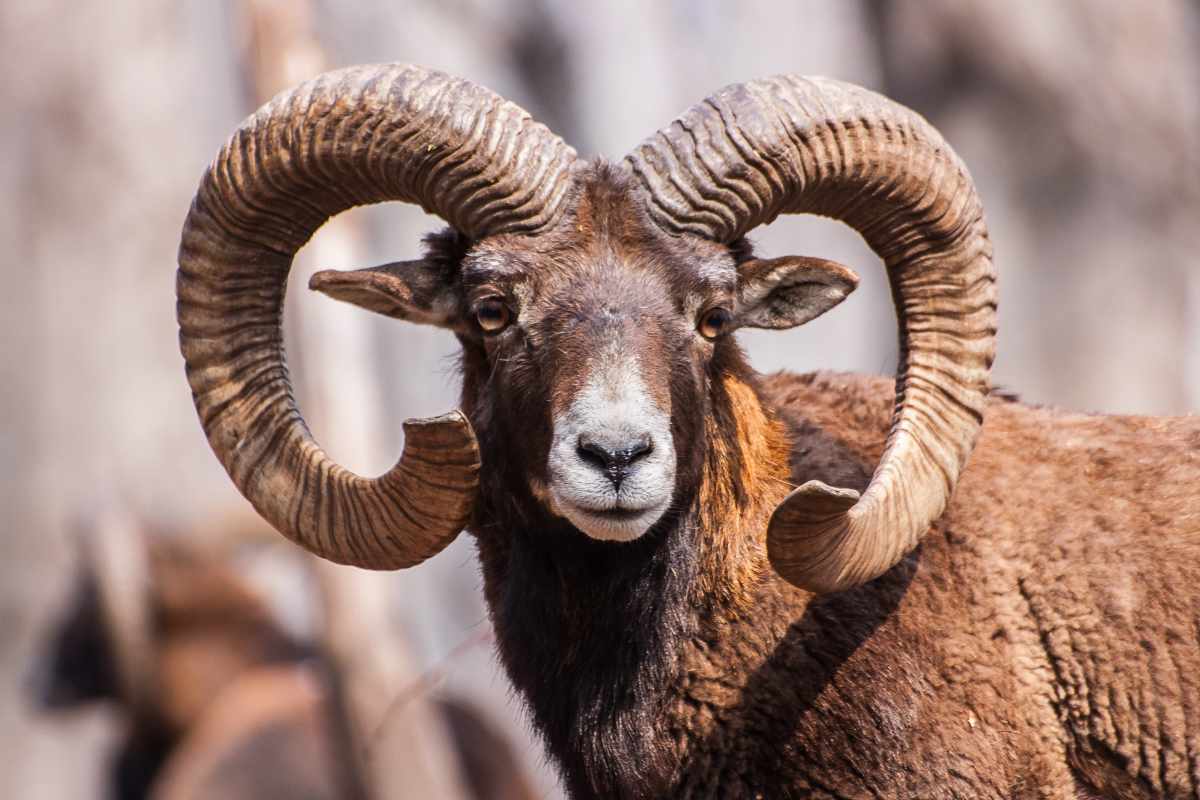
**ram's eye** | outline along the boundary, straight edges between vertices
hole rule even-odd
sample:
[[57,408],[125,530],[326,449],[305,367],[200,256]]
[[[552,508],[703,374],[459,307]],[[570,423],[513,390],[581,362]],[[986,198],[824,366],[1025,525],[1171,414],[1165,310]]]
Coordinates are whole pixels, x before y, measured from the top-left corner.
[[733,318],[732,314],[728,309],[721,307],[714,307],[701,315],[697,328],[698,332],[707,339],[715,339],[730,328]]
[[507,306],[499,299],[488,299],[480,303],[475,313],[478,324],[483,331],[489,333],[495,333],[506,327],[510,321],[510,312]]

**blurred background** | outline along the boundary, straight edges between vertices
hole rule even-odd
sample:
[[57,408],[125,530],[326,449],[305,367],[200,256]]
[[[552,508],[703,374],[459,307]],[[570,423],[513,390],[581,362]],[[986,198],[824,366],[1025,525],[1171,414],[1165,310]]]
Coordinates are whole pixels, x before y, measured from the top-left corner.
[[[565,0],[175,0],[8,0],[0,5],[0,240],[5,244],[0,320],[0,798],[207,797],[561,797],[561,792],[494,657],[469,536],[415,571],[378,576],[313,563],[266,531],[213,458],[195,416],[177,347],[173,289],[179,231],[202,170],[240,120],[276,91],[332,66],[406,60],[474,79],[528,109],[585,154],[618,158],[682,110],[726,83],[787,71],[834,76],[882,91],[928,116],[966,160],[984,197],[1001,281],[998,383],[1028,401],[1102,412],[1180,414],[1200,410],[1200,10],[1190,0],[1014,2],[999,0],[569,2]],[[310,272],[416,257],[419,237],[439,224],[413,209],[390,205],[346,213],[317,234],[294,269],[288,309],[289,358],[306,418],[335,459],[374,475],[398,456],[404,418],[439,413],[457,404],[451,335],[373,317],[304,291]],[[787,218],[756,234],[760,253],[819,255],[849,264],[865,279],[859,291],[835,312],[797,331],[742,336],[759,370],[831,368],[890,374],[895,362],[894,317],[882,271],[854,233],[825,220]],[[277,778],[270,788],[247,788],[254,768]]]

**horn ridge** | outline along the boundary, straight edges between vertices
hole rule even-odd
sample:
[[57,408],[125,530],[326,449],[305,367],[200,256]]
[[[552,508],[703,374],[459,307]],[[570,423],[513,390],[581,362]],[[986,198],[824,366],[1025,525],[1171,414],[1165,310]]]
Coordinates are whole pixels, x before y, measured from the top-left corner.
[[333,561],[383,569],[411,566],[441,550],[465,526],[474,504],[480,457],[471,425],[460,412],[405,424],[406,444],[398,464],[377,479],[359,477],[330,459],[313,439],[295,403],[285,359],[281,327],[283,297],[293,255],[329,217],[355,205],[391,200],[415,203],[473,239],[511,230],[535,233],[557,222],[575,152],[518,107],[467,81],[409,65],[375,65],[332,71],[276,96],[238,127],[203,176],[182,231],[177,278],[177,312],[180,342],[197,411],[212,448],[240,491],[279,531],[311,551]]
[[[883,260],[896,305],[900,356],[893,422],[881,460],[865,492],[852,502],[829,486],[807,484],[789,495],[775,512],[768,529],[767,554],[778,573],[799,587],[822,592],[848,588],[880,575],[908,553],[943,512],[978,435],[987,398],[996,326],[995,274],[981,204],[966,167],[933,127],[916,113],[867,90],[828,79],[785,75],[723,88],[642,143],[624,162],[637,181],[650,218],[667,232],[730,243],[782,213],[812,213],[835,218],[855,228]],[[712,209],[712,197],[723,198],[725,213]],[[717,131],[702,138],[692,134],[703,129]]]

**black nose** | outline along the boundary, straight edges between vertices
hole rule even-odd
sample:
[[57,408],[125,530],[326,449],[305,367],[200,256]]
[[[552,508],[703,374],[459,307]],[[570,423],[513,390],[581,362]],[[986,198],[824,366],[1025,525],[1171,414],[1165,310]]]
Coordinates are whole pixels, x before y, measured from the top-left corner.
[[603,471],[618,489],[622,481],[630,473],[633,463],[649,454],[653,449],[648,435],[616,447],[610,446],[607,442],[603,443],[585,434],[580,437],[577,446],[577,453],[582,460]]

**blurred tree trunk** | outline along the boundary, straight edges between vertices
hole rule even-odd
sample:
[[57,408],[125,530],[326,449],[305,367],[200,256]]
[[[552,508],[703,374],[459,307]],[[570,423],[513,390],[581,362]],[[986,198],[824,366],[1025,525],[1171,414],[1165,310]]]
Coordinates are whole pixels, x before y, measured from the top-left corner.
[[1195,288],[1200,256],[1200,5],[1186,0],[1129,3],[1118,0],[1070,0],[1037,6],[1037,13],[995,0],[876,0],[870,4],[875,14],[887,93],[927,114],[964,158],[981,184],[1001,277],[1000,344],[995,377],[1032,401],[1060,403],[1085,410],[1183,412],[1200,408],[1200,299]]
[[[456,754],[452,750],[446,725],[423,692],[414,696],[399,710],[391,708],[390,700],[418,681],[406,644],[389,611],[394,575],[342,567],[313,557],[310,562],[322,596],[324,640],[338,670],[353,748],[371,798],[462,798],[465,794]],[[366,316],[326,302],[302,315],[291,315],[290,361],[303,373],[321,376],[321,381],[301,384],[300,403],[328,421],[326,426],[348,449],[353,464],[379,457],[376,432],[385,427],[375,382],[375,367]],[[281,91],[326,70],[329,65],[314,31],[311,4],[295,0],[243,0],[246,76],[256,106]],[[343,216],[329,221],[302,255],[308,266],[361,266],[363,233],[356,220]]]
[[74,575],[70,532],[113,497],[127,502],[138,516],[176,522],[239,502],[208,450],[190,405],[175,333],[173,257],[188,199],[220,129],[231,125],[231,70],[206,60],[229,51],[215,33],[224,23],[219,5],[193,0],[169,4],[140,0],[101,4],[47,0],[0,3],[0,99],[5,110],[0,132],[0,236],[5,248],[0,323],[0,638],[0,747],[0,796],[36,800],[96,797],[117,722],[104,708],[60,718],[41,716],[28,687],[48,624],[66,600]]

